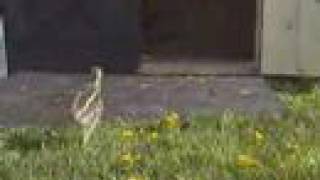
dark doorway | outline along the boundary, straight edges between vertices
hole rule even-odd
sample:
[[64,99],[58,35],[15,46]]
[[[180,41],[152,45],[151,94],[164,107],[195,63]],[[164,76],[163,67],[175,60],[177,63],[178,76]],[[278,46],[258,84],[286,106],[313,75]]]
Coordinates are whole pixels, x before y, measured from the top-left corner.
[[254,61],[256,20],[256,0],[242,0],[242,1],[228,0],[143,0],[142,17],[142,23],[144,42],[144,53],[150,57],[145,59],[162,60],[171,60],[176,58],[193,61],[203,59],[212,62],[216,60],[229,61]]

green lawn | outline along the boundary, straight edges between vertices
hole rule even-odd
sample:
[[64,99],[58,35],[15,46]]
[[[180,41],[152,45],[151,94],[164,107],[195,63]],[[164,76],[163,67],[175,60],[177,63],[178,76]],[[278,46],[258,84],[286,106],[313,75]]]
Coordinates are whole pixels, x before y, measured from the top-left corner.
[[82,145],[81,129],[77,128],[49,130],[35,129],[1,129],[0,170],[0,179],[8,180],[51,179],[59,180],[70,179],[74,180],[103,179],[123,179],[138,180],[142,179],[181,180],[244,179],[275,179],[279,180],[306,179],[320,179],[320,90],[316,89],[309,92],[282,95],[281,97],[288,108],[282,117],[273,117],[266,115],[248,116],[230,111],[226,111],[223,115],[216,116],[194,115],[189,128],[180,128],[180,119],[176,114],[164,116],[159,126],[156,122],[151,125],[143,123],[139,124],[104,124],[97,128],[87,145]]

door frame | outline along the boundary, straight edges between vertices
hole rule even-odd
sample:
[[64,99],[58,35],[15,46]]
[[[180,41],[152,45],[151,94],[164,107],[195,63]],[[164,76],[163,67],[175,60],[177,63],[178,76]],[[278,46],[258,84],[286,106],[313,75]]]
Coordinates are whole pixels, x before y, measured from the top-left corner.
[[6,52],[5,39],[5,21],[2,15],[0,17],[0,79],[4,79],[8,77],[8,64]]

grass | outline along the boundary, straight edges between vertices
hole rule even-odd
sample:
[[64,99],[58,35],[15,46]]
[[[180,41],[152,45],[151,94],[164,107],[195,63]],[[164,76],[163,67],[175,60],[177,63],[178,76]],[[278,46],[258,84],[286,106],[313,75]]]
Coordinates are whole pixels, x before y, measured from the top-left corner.
[[103,124],[96,130],[87,146],[83,148],[81,130],[77,128],[59,129],[1,129],[0,168],[0,179],[8,180],[69,179],[83,180],[92,179],[125,179],[136,180],[143,179],[178,180],[245,179],[273,179],[277,180],[306,179],[320,179],[320,90],[316,88],[311,91],[306,91],[298,93],[283,93],[280,97],[288,108],[282,117],[275,117],[264,115],[251,116],[228,111],[221,115],[213,116],[198,115],[193,117],[189,128],[181,128],[181,119],[178,114],[172,113],[167,115],[162,119],[160,124]]

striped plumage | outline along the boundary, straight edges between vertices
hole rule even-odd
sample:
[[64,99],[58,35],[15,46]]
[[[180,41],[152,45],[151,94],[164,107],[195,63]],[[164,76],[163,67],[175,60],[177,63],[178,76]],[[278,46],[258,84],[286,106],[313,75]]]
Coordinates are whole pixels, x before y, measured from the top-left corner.
[[101,121],[102,116],[103,112],[103,105],[102,88],[103,72],[101,68],[96,67],[92,69],[92,74],[95,76],[93,81],[88,83],[84,88],[84,89],[79,91],[76,96],[73,102],[72,107],[71,109],[74,120],[83,127],[87,127],[90,128],[85,130],[85,134],[84,141],[88,141],[87,140],[99,121]]

